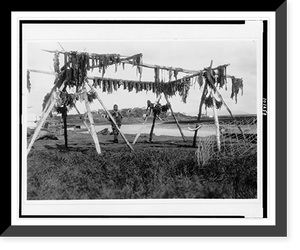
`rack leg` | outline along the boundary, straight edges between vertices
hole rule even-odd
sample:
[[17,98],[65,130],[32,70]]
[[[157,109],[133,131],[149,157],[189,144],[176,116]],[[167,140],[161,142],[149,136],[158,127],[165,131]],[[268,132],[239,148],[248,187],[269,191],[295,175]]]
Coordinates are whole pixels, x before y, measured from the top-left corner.
[[56,102],[55,98],[52,96],[51,95],[52,100],[51,100],[49,105],[48,108],[43,111],[42,116],[36,128],[29,144],[27,150],[27,155],[28,155],[42,127],[46,119],[53,108]]
[[180,133],[184,141],[186,142],[186,140],[183,133],[178,121],[173,111],[171,104],[168,99],[167,95],[165,93],[164,95],[166,100],[170,107],[171,113],[176,123]]
[[134,140],[132,144],[134,145],[139,137],[146,123],[149,116],[146,116],[146,117],[141,127]]
[[101,154],[101,151],[97,135],[95,130],[93,118],[90,107],[86,91],[85,90],[84,96],[85,104],[87,111],[88,116],[90,123],[90,132],[94,141],[97,153],[100,154]]
[[105,110],[107,114],[113,122],[119,132],[129,148],[132,150],[130,151],[134,151],[134,150],[130,144],[127,139],[124,135],[120,130],[119,126],[116,123],[114,119],[110,113],[107,109],[104,104],[100,98],[98,94],[92,85],[88,82],[87,81],[88,86],[95,92],[96,96],[96,97],[101,105],[102,105],[103,109]]

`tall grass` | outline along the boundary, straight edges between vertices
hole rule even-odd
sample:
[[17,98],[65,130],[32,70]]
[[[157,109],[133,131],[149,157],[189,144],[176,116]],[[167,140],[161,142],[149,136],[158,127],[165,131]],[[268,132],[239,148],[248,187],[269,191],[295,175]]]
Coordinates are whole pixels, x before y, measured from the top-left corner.
[[195,155],[195,150],[188,148],[148,148],[129,152],[125,149],[117,152],[105,151],[99,156],[93,148],[83,151],[64,151],[56,149],[42,150],[32,150],[28,157],[28,177],[27,182],[28,186],[27,199],[141,199],[152,198],[156,199],[163,198],[256,198],[257,192],[257,168],[256,153],[250,156],[220,161],[214,160],[204,167],[199,167]]

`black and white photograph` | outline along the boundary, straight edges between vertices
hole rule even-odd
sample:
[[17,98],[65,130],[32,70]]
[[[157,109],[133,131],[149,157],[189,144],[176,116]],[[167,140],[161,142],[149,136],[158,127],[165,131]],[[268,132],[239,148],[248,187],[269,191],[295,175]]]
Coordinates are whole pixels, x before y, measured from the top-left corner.
[[[210,24],[144,23],[24,23],[22,30],[22,73],[23,144],[24,155],[22,199],[28,204],[32,202],[68,202],[127,202],[189,202],[208,203],[213,208],[226,203],[236,208],[246,204],[246,209],[251,210],[251,203],[262,204],[262,88],[262,47],[263,21],[233,21],[229,23]],[[262,206],[249,212],[251,216],[263,217]],[[236,215],[227,207],[224,211],[226,215]],[[179,207],[174,213],[182,214]],[[197,210],[196,215],[206,215]],[[111,212],[104,209],[104,215]],[[153,214],[160,214],[159,209]]]
[[270,5],[268,12],[244,9],[231,13],[227,7],[221,12],[200,11],[196,12],[85,12],[16,12],[11,14],[11,67],[11,169],[4,168],[3,176],[12,182],[3,189],[11,196],[3,199],[8,206],[3,218],[4,225],[1,236],[106,237],[252,237],[287,236],[286,214],[286,124],[286,2],[279,6]]

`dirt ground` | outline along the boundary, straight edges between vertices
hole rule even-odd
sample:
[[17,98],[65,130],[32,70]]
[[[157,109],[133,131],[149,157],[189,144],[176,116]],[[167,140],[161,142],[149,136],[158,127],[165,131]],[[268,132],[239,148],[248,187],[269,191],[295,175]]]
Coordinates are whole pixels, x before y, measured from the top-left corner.
[[[158,136],[154,135],[151,144],[149,141],[149,134],[141,134],[138,139],[134,146],[132,143],[134,141],[135,135],[130,134],[126,134],[125,136],[134,149],[157,148],[177,148],[181,147],[188,148],[195,151],[196,147],[192,147],[193,139],[192,137],[186,137],[185,143],[181,137],[169,136]],[[89,133],[84,133],[76,132],[69,130],[68,133],[68,144],[69,150],[76,151],[82,151],[90,149],[95,147],[94,141]],[[125,142],[123,138],[119,134],[119,142],[114,144],[113,139],[113,135],[104,135],[97,133],[100,146],[102,152],[109,151],[113,152],[122,149],[122,151],[127,148],[129,152],[130,149]],[[59,135],[61,136],[57,136],[58,140],[41,139],[34,142],[32,149],[36,149],[40,150],[47,149],[63,149],[65,146],[64,135]]]

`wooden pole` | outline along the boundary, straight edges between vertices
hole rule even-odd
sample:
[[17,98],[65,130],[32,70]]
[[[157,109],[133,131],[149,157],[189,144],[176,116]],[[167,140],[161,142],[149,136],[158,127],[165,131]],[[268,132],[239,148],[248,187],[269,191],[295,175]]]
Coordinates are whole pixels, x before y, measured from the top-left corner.
[[67,128],[67,109],[64,105],[64,109],[62,113],[62,117],[64,126],[64,136],[65,144],[65,148],[68,149],[68,143]]
[[53,108],[56,102],[55,98],[54,100],[53,98],[49,105],[47,110],[43,113],[41,118],[36,128],[29,144],[27,150],[27,155],[28,155],[31,149],[33,144],[37,137],[46,119]]
[[157,116],[155,112],[152,113],[154,114],[153,119],[152,126],[150,131],[149,142],[152,142],[152,138],[155,124],[156,119],[156,115]]
[[183,138],[184,142],[186,142],[186,140],[183,133],[178,121],[174,113],[170,102],[166,94],[164,92],[164,95],[168,105],[169,105],[171,112],[172,115],[176,123],[182,138]]
[[245,141],[245,137],[243,132],[241,128],[238,124],[231,111],[225,102],[223,98],[214,85],[214,90],[218,95],[218,96],[222,102],[225,106],[231,117],[240,131]]
[[[149,116],[146,116],[146,117],[141,127],[134,140],[132,144],[134,145],[139,137],[143,129],[146,124],[147,120]],[[151,109],[150,112],[151,114]]]
[[[200,126],[199,125],[199,123],[201,119],[202,112],[202,108],[205,98],[205,97],[207,93],[207,81],[205,81],[205,82],[201,98],[200,102],[198,115],[197,120],[196,127]],[[197,138],[197,134],[198,130],[195,130],[193,141],[193,147],[197,146],[196,145]],[[210,65],[208,68],[205,69],[208,71],[210,71],[212,67],[213,61],[212,59]]]
[[[204,70],[200,71],[195,71],[191,70],[190,72],[197,72],[191,75],[188,75],[176,80],[172,81],[170,81],[170,83],[174,83],[185,79],[195,77],[203,73],[203,71],[206,71],[207,69],[206,67]],[[91,76],[87,76],[87,79],[90,80],[100,79],[108,81],[109,80],[116,81],[120,81],[124,79],[109,78],[103,77]],[[48,71],[37,70],[33,69],[28,69],[28,71],[36,73],[39,73],[52,75],[56,75],[56,73]],[[231,64],[226,64],[224,65],[218,66],[217,68],[213,68],[212,70],[217,69],[218,67],[227,66]],[[227,74],[226,76],[227,78],[231,78],[232,76]],[[150,81],[146,81],[146,83],[153,83]],[[170,68],[173,69],[177,69],[175,68]],[[143,81],[139,81],[142,82],[143,84]],[[142,64],[141,66],[143,66]]]
[[219,152],[221,151],[220,134],[219,120],[218,118],[216,106],[216,101],[214,96],[213,91],[211,91],[213,103],[213,111],[214,117],[216,128],[216,135],[217,147]]
[[[158,65],[153,65],[144,63],[140,63],[138,66],[142,67],[151,68],[157,68],[165,70],[176,70],[176,71],[185,73],[190,74],[195,74],[199,73],[199,70],[190,70],[177,67],[173,67]],[[128,57],[123,55],[117,54],[102,54],[92,53],[88,53],[89,57],[91,58],[94,56],[114,56],[123,57],[125,58],[120,58],[120,62],[122,62],[130,64],[134,64],[134,62],[129,60],[132,59],[135,57],[142,55],[141,53],[139,54],[133,55]],[[58,53],[65,54],[72,53],[69,51],[62,51],[54,50],[56,51],[46,50],[42,50],[44,51],[52,53]],[[82,53],[86,54],[86,52],[77,52],[77,54],[82,54]],[[223,64],[225,65],[221,65],[221,67],[231,65],[229,64]],[[111,64],[111,65],[116,63],[113,62],[109,63]],[[98,65],[94,67],[99,67]],[[216,69],[218,68],[214,68],[213,70]]]
[[[28,146],[27,151],[27,155],[28,155],[31,149],[33,144],[37,137],[45,121],[49,114],[52,110],[56,102],[55,95],[55,93],[58,91],[53,91],[49,99],[49,105],[47,105],[47,107],[42,113],[41,118],[37,124],[37,126],[35,130],[31,140]],[[64,81],[60,87],[59,89],[60,91],[62,90],[64,86],[66,81]]]
[[83,87],[84,95],[85,104],[87,111],[88,116],[90,123],[90,132],[94,141],[97,153],[100,154],[101,154],[101,151],[97,135],[95,130],[93,116],[92,116],[90,107],[87,95],[86,89],[87,88]]
[[84,116],[83,118],[77,107],[74,105],[74,107],[79,115],[80,115],[80,118],[83,122],[89,133],[92,135],[89,127],[84,118]]
[[110,118],[114,124],[124,140],[129,148],[133,151],[134,151],[134,150],[124,135],[120,130],[120,129],[116,123],[114,119],[100,98],[98,94],[92,85],[88,82],[87,83],[90,88],[91,88],[94,93],[95,93],[96,97],[102,106],[104,110],[105,110],[107,114]]
[[[197,118],[197,122],[195,127],[197,128],[199,125],[199,123],[201,119],[202,111],[202,107],[205,99],[206,93],[207,95],[206,89],[207,91],[207,82],[205,82],[205,83],[202,94],[199,107],[199,110]],[[193,141],[193,147],[197,146],[196,145],[197,135],[198,130],[195,130]]]
[[[200,71],[198,70],[191,70],[175,67],[171,67],[159,65],[154,65],[143,63],[142,63],[138,65],[142,67],[150,68],[154,69],[157,68],[169,71],[170,70],[176,70],[176,71],[185,73],[189,74],[193,74],[194,77],[200,74]],[[231,65],[229,64],[223,64],[225,65],[220,65],[219,67],[223,67]],[[129,64],[133,64],[133,62],[129,61],[124,61],[124,62]],[[211,69],[213,70],[218,69],[218,67],[215,68]],[[203,69],[206,70],[207,68]],[[189,77],[193,77],[191,76],[189,76]]]
[[83,92],[84,90],[83,96],[85,104],[85,105],[90,122],[90,134],[92,135],[96,148],[98,154],[101,154],[100,143],[99,145],[98,137],[96,133],[94,122],[94,121],[91,110],[89,101],[87,95],[86,89],[87,88],[83,87]]
[[49,97],[51,98],[51,100],[49,105],[47,107],[42,113],[41,118],[37,123],[37,125],[35,129],[34,133],[29,144],[27,148],[27,155],[28,155],[31,149],[31,148],[37,137],[46,119],[53,108],[56,102],[54,95]]

